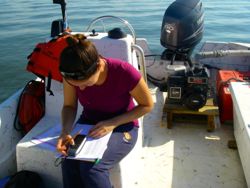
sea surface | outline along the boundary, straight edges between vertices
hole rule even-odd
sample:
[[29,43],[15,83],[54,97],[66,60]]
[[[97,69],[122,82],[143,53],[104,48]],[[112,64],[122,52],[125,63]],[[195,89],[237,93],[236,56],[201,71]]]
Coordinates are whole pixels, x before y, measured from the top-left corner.
[[[0,0],[0,102],[2,102],[16,91],[24,86],[28,80],[35,76],[25,70],[27,62],[27,57],[32,51],[36,43],[45,41],[50,35],[50,27],[53,20],[61,18],[61,13],[60,6],[52,3],[52,0]],[[94,0],[90,1],[80,0],[68,0],[67,5],[69,24],[73,31],[85,31],[88,25],[94,18],[105,15],[112,15],[120,17],[127,20],[134,28],[137,37],[143,37],[148,40],[151,50],[155,53],[161,53],[163,49],[160,44],[160,32],[162,19],[166,9],[174,0]],[[202,0],[205,13],[205,28],[203,38],[201,42],[198,46],[204,41],[246,42],[250,43],[250,0]]]

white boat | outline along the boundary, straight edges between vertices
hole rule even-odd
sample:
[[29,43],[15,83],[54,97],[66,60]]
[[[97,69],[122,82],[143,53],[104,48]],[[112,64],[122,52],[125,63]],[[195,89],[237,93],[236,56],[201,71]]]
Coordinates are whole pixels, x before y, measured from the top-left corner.
[[[238,188],[250,187],[250,164],[247,157],[250,152],[250,123],[247,115],[250,111],[247,84],[243,87],[246,92],[244,101],[240,101],[243,97],[236,91],[243,86],[237,84],[230,86],[233,97],[234,117],[234,124],[220,124],[219,120],[215,118],[216,129],[212,132],[206,132],[206,124],[178,123],[173,122],[173,129],[168,129],[162,125],[163,106],[168,93],[160,91],[158,87],[148,82],[155,104],[153,111],[140,119],[140,132],[138,141],[133,151],[111,171],[111,178],[114,188],[182,188],[193,187],[197,188],[208,187],[217,187]],[[63,102],[62,83],[52,80],[51,86],[54,96],[46,92],[45,115],[29,133],[22,137],[20,133],[13,129],[13,123],[21,90],[16,92],[0,105],[0,167],[0,179],[21,170],[29,170],[37,172],[41,175],[44,188],[62,188],[61,168],[54,166],[56,151],[49,150],[34,142],[33,139],[60,123],[60,113]],[[119,58],[130,63],[141,71],[146,80],[146,72],[152,73],[159,78],[164,77],[169,73],[166,67],[171,61],[149,57],[152,53],[146,39],[136,37],[133,27],[124,19],[112,16],[104,16],[93,20],[86,32],[82,32],[95,44],[100,54],[107,57]],[[250,70],[250,56],[245,54],[250,49],[250,44],[244,43],[206,42],[201,47],[200,52],[214,52],[214,54],[222,54],[222,52],[234,52],[229,55],[218,57],[200,58],[199,63],[218,68],[243,71]],[[114,19],[125,25],[130,32],[123,39],[110,39],[107,32],[98,32],[97,36],[91,36],[89,31],[96,22],[106,19]],[[236,138],[238,150],[232,150],[227,147],[227,142]],[[211,81],[215,83],[217,70],[213,68],[211,72]],[[50,140],[57,139],[55,134]],[[154,62],[156,66],[150,66]],[[78,114],[82,113],[80,108]]]

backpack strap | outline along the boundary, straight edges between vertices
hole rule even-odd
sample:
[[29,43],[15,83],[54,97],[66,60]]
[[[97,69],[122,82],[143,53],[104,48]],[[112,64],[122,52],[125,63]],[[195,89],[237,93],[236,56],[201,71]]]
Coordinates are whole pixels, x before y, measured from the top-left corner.
[[51,89],[51,82],[52,76],[50,72],[48,75],[47,85],[46,88],[46,92],[47,90],[50,94],[50,95],[54,96],[54,95]]

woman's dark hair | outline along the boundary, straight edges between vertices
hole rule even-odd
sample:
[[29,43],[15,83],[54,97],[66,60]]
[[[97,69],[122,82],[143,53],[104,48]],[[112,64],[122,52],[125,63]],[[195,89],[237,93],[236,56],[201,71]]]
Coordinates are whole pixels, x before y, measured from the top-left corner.
[[60,62],[59,69],[62,75],[66,78],[76,80],[82,80],[87,79],[95,73],[97,69],[97,65],[99,60],[99,55],[97,50],[93,43],[91,41],[87,40],[85,36],[81,34],[75,34],[77,35],[72,35],[67,38],[68,47],[65,48],[62,52],[60,58]]

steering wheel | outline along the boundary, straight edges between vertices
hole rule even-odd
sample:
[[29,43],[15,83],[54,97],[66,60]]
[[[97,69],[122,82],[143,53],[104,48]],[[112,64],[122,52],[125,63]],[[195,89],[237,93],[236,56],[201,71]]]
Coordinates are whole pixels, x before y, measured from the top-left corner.
[[[95,19],[91,22],[86,30],[86,32],[90,32],[91,29],[94,25],[95,24],[99,21],[103,21],[103,20],[108,19],[113,19],[117,20],[121,23],[123,24],[128,28],[132,35],[134,42],[135,44],[136,40],[135,32],[131,24],[126,20],[119,17],[107,15],[106,16],[102,16]],[[103,26],[103,29],[106,33],[105,28],[104,22],[102,22]]]

